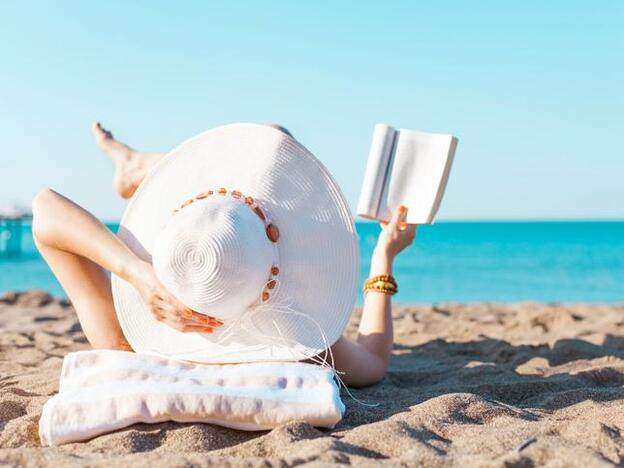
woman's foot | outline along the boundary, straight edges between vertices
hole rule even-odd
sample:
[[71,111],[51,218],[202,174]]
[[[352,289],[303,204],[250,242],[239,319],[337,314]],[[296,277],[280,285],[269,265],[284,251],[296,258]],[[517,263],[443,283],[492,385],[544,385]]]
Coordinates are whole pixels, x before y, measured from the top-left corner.
[[97,122],[92,125],[92,132],[95,138],[96,143],[101,150],[110,157],[115,166],[115,172],[113,182],[114,189],[122,198],[129,198],[133,195],[146,173],[146,161],[143,161],[141,155],[128,146],[116,140],[113,136],[111,132],[102,127],[101,123]]

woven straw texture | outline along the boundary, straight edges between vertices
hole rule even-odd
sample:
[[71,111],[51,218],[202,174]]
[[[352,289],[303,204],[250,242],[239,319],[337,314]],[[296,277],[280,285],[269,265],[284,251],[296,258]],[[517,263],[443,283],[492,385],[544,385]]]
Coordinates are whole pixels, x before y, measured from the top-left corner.
[[[172,250],[179,233],[166,241],[166,229],[172,218],[193,207],[208,219],[220,217],[210,213],[209,203],[197,209],[190,205],[175,215],[171,213],[186,200],[206,190],[224,187],[252,196],[264,209],[279,228],[280,235],[276,254],[279,259],[279,290],[256,314],[243,314],[245,320],[228,323],[227,317],[239,316],[238,307],[248,306],[250,291],[249,284],[237,285],[235,271],[240,270],[242,278],[255,278],[253,273],[267,263],[268,250],[260,246],[255,259],[247,238],[260,239],[252,232],[233,232],[232,226],[247,226],[246,221],[233,223],[232,218],[247,216],[235,208],[217,213],[229,213],[222,221],[221,247],[213,245],[195,253],[187,247],[179,249],[199,271],[200,283],[191,278],[174,280],[185,292],[173,292],[178,297],[195,297],[213,313],[226,319],[227,336],[222,332],[211,335],[179,332],[155,320],[135,289],[120,278],[113,276],[113,292],[116,310],[125,335],[135,351],[201,362],[216,363],[298,360],[321,352],[339,338],[349,318],[355,300],[359,265],[357,236],[349,209],[339,188],[327,170],[311,153],[295,140],[276,129],[256,124],[232,124],[213,129],[190,139],[168,154],[144,181],[129,204],[122,220],[119,235],[140,257],[151,261],[156,246],[159,258],[163,242]],[[206,285],[205,278],[211,275],[223,283]],[[194,232],[191,228],[184,236],[184,243],[192,240]],[[221,297],[223,289],[229,289],[227,297]],[[214,309],[215,303],[220,309],[220,314]]]

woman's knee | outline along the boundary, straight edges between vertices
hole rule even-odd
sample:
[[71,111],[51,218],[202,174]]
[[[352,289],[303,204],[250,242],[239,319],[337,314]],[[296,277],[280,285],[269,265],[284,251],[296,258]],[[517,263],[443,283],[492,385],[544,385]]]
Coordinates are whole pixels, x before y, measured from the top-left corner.
[[32,227],[33,235],[36,241],[45,243],[48,231],[48,222],[49,216],[54,210],[54,204],[57,203],[61,196],[56,192],[48,188],[44,188],[37,193],[32,202],[32,214],[33,218],[32,223]]

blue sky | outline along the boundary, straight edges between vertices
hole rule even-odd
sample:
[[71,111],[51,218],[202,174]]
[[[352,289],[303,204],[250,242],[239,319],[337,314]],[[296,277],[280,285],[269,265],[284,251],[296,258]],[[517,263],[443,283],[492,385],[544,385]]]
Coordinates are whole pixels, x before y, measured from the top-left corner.
[[358,195],[373,126],[378,122],[421,130],[453,133],[460,138],[455,164],[440,215],[442,219],[519,219],[624,218],[624,152],[621,145],[624,132],[624,1],[567,1],[309,2],[42,2],[0,2],[0,137],[2,142],[0,203],[12,200],[27,204],[39,187],[52,186],[107,220],[118,219],[125,205],[111,193],[111,165],[92,143],[88,125],[96,118],[133,146],[141,150],[166,151],[192,135],[216,125],[237,121],[282,122],[330,168],[354,208]]

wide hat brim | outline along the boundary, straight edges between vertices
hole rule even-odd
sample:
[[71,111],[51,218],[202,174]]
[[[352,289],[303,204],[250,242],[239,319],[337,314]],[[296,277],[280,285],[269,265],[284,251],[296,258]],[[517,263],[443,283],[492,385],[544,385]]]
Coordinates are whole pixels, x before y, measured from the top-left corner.
[[350,211],[342,193],[326,168],[300,143],[277,129],[258,124],[232,124],[210,130],[190,139],[169,153],[147,176],[129,203],[122,219],[118,235],[139,257],[149,261],[156,237],[182,202],[206,190],[223,187],[249,195],[260,201],[279,228],[280,286],[274,302],[280,306],[273,312],[266,306],[256,319],[276,332],[272,339],[232,328],[228,340],[219,342],[209,335],[180,332],[156,320],[133,286],[113,274],[112,284],[115,309],[124,334],[134,351],[208,363],[222,363],[297,360],[320,353],[340,337],[349,319],[356,297],[359,261],[357,236]]

